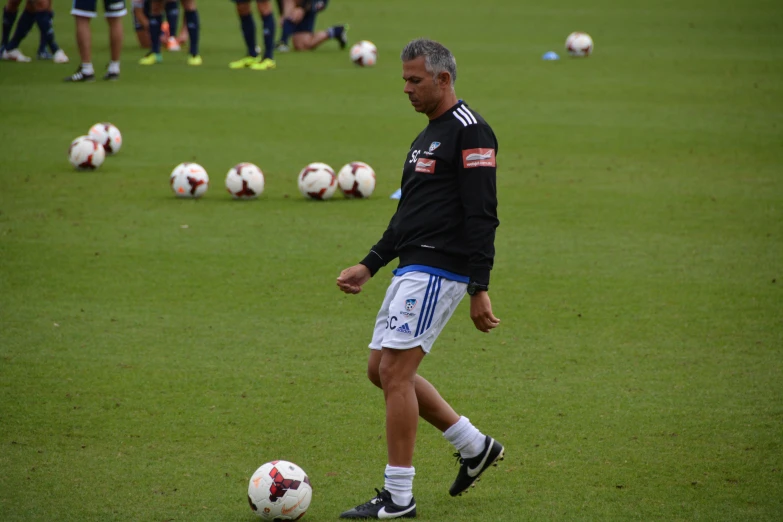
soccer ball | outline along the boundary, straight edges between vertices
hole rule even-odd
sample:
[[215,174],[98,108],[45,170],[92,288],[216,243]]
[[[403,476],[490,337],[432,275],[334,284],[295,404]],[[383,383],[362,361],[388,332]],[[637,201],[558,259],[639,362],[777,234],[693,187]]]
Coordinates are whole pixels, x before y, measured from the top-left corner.
[[259,167],[251,163],[240,163],[228,171],[225,182],[228,191],[234,199],[255,199],[263,192],[265,184],[265,179],[263,174]]
[[176,196],[182,198],[198,198],[204,195],[208,188],[209,180],[208,174],[203,167],[195,163],[184,162],[176,166],[172,172],[170,178],[170,185]]
[[248,501],[253,512],[264,520],[297,520],[304,516],[310,504],[312,497],[312,489],[309,479],[304,470],[295,464],[284,460],[276,460],[264,464],[256,470],[249,482],[248,491]]
[[301,193],[306,197],[318,200],[325,200],[331,198],[337,187],[337,181],[333,170],[328,164],[315,162],[308,165],[301,171],[298,177],[298,186]]
[[105,157],[105,150],[101,145],[90,137],[86,136],[80,136],[73,140],[70,145],[68,154],[70,163],[76,168],[82,170],[95,170],[103,164]]
[[345,165],[341,168],[337,176],[339,188],[346,198],[368,198],[373,193],[376,182],[375,172],[368,164],[356,161]]
[[114,125],[110,123],[97,123],[89,129],[89,136],[96,141],[104,146],[106,154],[112,155],[118,153],[122,145],[122,137],[118,128]]
[[577,32],[572,32],[567,38],[565,44],[565,48],[570,55],[574,57],[587,57],[593,52],[593,40],[587,33]]
[[377,61],[377,48],[371,41],[363,40],[351,46],[350,53],[350,58],[353,63],[359,66],[366,67],[370,67],[375,65]]

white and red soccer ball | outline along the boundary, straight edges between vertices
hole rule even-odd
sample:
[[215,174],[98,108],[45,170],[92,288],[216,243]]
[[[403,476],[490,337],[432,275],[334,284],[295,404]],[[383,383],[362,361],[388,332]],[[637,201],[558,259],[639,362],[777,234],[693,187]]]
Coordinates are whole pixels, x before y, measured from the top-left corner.
[[339,188],[346,198],[369,198],[375,189],[376,181],[375,171],[366,163],[358,161],[354,161],[343,166],[338,173],[337,178]]
[[82,170],[92,170],[96,169],[102,165],[105,159],[105,151],[102,145],[87,135],[78,137],[71,142],[68,153],[70,163],[76,168]]
[[337,188],[337,179],[333,170],[328,164],[317,162],[309,164],[300,171],[298,178],[298,187],[303,196],[308,198],[318,200],[326,200],[332,197]]
[[261,195],[265,186],[265,180],[263,172],[254,164],[245,162],[238,164],[228,171],[225,182],[227,190],[234,199],[254,199]]
[[111,155],[116,154],[120,149],[122,145],[122,137],[118,128],[113,124],[103,122],[105,123],[97,123],[91,127],[88,134],[92,138],[104,147],[106,154]]
[[350,50],[350,59],[355,64],[362,67],[370,67],[375,65],[377,61],[377,47],[371,42],[366,40],[362,40],[353,45]]
[[189,162],[184,162],[175,167],[170,176],[170,186],[175,195],[180,198],[199,198],[205,194],[208,188],[209,182],[209,177],[205,169],[200,164]]
[[588,57],[593,51],[594,46],[593,41],[589,34],[582,32],[574,32],[569,34],[565,43],[565,47],[568,53],[573,57]]
[[264,464],[256,470],[250,479],[248,489],[248,501],[253,512],[264,520],[297,520],[304,516],[312,500],[312,488],[308,477],[302,468],[291,462],[280,460],[276,460]]

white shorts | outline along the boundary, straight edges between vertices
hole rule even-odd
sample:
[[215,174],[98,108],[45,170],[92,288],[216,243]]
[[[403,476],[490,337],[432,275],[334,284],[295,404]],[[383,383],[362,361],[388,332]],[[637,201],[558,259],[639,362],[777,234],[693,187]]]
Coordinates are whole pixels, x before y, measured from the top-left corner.
[[[70,14],[81,17],[92,18],[96,17],[98,0],[73,0]],[[103,0],[104,8],[104,17],[111,18],[124,16],[127,12],[125,0]]]
[[410,272],[402,275],[393,277],[377,317],[373,335],[369,348],[379,350],[383,348],[408,349],[420,346],[428,354],[433,344],[466,293],[467,284],[422,272]]

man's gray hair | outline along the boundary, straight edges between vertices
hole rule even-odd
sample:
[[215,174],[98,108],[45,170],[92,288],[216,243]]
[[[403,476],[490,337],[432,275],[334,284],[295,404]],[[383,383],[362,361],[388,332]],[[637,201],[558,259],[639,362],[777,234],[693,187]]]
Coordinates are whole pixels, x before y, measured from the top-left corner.
[[425,59],[425,69],[435,77],[440,73],[445,71],[450,74],[452,88],[457,78],[456,60],[452,53],[444,46],[438,42],[424,38],[421,38],[410,41],[404,48],[401,53],[401,61],[406,62],[423,56]]

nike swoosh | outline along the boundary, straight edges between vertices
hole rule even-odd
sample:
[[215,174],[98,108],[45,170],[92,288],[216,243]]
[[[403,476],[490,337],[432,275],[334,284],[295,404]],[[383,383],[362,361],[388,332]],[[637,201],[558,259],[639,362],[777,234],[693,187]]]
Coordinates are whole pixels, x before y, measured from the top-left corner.
[[477,467],[473,468],[467,467],[467,474],[472,478],[476,477],[481,471],[489,455],[494,444],[494,439],[490,439],[490,443],[486,453],[485,453],[484,457]]
[[431,161],[427,161],[419,160],[417,167],[427,167],[431,166],[433,162]]
[[410,512],[415,509],[416,505],[414,504],[403,511],[399,511],[392,513],[388,513],[385,508],[385,506],[380,509],[377,515],[378,519],[388,519],[397,518],[402,516]]
[[305,498],[303,495],[302,499],[301,497],[298,502],[289,508],[284,505],[281,509],[281,513],[284,515],[287,515],[299,506]]
[[465,159],[467,161],[474,161],[484,159],[488,159],[492,157],[493,151],[491,150],[484,154],[473,153],[468,155]]

